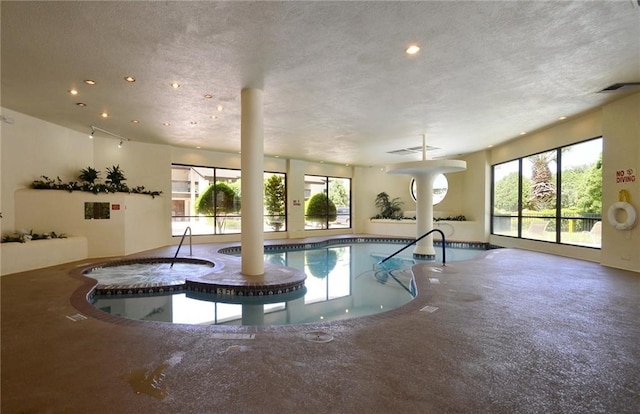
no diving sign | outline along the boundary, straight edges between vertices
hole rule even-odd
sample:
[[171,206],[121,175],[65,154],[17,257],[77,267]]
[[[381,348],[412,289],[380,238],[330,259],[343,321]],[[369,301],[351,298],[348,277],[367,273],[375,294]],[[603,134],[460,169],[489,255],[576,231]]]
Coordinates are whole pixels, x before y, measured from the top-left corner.
[[616,173],[616,183],[622,184],[623,183],[635,183],[636,179],[636,174],[634,170],[635,169],[625,169],[623,170],[617,170]]

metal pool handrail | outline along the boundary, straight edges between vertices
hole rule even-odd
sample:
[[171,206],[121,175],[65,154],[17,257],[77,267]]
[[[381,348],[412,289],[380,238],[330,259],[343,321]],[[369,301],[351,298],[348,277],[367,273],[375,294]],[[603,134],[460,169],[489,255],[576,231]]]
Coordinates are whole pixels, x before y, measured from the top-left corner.
[[192,256],[192,232],[190,226],[187,226],[182,236],[181,240],[174,256],[171,262],[170,268],[172,268],[178,255],[187,233],[188,230],[189,234],[189,240],[190,256]]
[[432,229],[415,240],[411,242],[394,253],[389,256],[378,262],[378,264],[381,264],[392,258],[398,254],[434,232],[440,233],[442,240],[442,252],[443,266],[447,265],[446,264],[446,255],[445,245],[446,245],[444,232],[439,229]]

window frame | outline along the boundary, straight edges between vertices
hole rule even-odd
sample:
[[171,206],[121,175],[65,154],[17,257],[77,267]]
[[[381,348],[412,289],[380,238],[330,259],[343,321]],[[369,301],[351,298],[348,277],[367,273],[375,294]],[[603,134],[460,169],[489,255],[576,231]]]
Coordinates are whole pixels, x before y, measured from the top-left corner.
[[[323,230],[348,229],[352,229],[352,178],[348,177],[331,176],[311,174],[304,174],[305,192],[305,201],[304,205],[305,209],[304,214],[304,226],[307,231]],[[307,214],[308,200],[312,198],[315,194],[323,193],[327,195],[327,202],[326,209],[329,210],[330,190],[330,184],[332,180],[347,180],[349,185],[348,194],[347,194],[349,203],[348,208],[348,213],[342,213],[338,211],[345,206],[336,206],[336,220],[329,222],[330,214],[324,215],[325,219],[323,223],[317,220],[308,220],[309,215]],[[307,197],[307,183],[313,182],[314,177],[315,181],[324,180],[324,188],[322,192],[309,193],[309,197]],[[319,222],[322,226],[318,229],[309,224],[312,222]],[[346,220],[346,225],[337,225],[337,222],[341,219]]]
[[[597,140],[601,140],[601,148],[605,147],[603,136],[598,136],[558,147],[494,164],[491,167],[491,193],[490,234],[498,236],[580,247],[601,249],[601,242],[588,244],[563,240],[562,226],[564,221],[571,220],[575,221],[582,220],[588,223],[602,221],[602,210],[597,217],[594,212],[590,218],[584,215],[572,217],[563,214],[562,200],[563,192],[563,182],[562,178],[563,170],[563,150],[578,145]],[[524,160],[541,154],[555,152],[556,173],[554,182],[556,191],[554,206],[555,213],[552,217],[542,214],[523,214],[524,206],[523,194],[524,168]],[[516,214],[496,214],[496,167],[516,162],[518,166],[517,210]],[[554,233],[551,240],[535,237],[532,232],[528,232],[523,229],[536,220],[547,220]],[[496,229],[496,219],[507,218],[516,221],[516,230],[515,235],[498,233]]]
[[[218,214],[208,215],[196,214],[192,206],[182,208],[183,215],[175,214],[174,213],[179,205],[173,202],[182,200],[174,198],[174,194],[188,194],[189,199],[193,201],[212,184],[217,183],[220,176],[217,172],[222,170],[229,171],[238,172],[237,180],[240,180],[240,189],[242,178],[241,169],[233,168],[177,163],[171,163],[171,185],[172,189],[171,196],[171,233],[172,237],[177,237],[182,236],[184,230],[173,224],[181,220],[187,222],[190,227],[193,222],[201,219],[214,221],[211,231],[194,231],[193,236],[211,236],[235,234],[241,234],[242,209],[241,208],[242,196],[240,191],[239,198],[240,207],[237,213],[233,214]],[[190,170],[196,168],[211,170],[212,176],[212,180],[207,179],[207,188],[199,188],[196,181],[193,188],[190,187],[190,181],[186,187],[180,183],[184,184],[184,180],[174,180],[173,171],[182,168]],[[267,233],[287,231],[288,223],[287,180],[287,174],[284,172],[268,171],[263,171],[263,192],[264,190],[264,183],[267,175],[274,174],[282,176],[284,184],[284,222],[282,227],[277,230],[267,225],[267,218],[272,215],[267,214],[266,209],[263,212],[264,232]],[[218,227],[218,220],[222,216],[225,220],[230,219],[239,223],[238,231],[226,231]],[[185,188],[189,191],[174,191],[174,189],[184,190]],[[203,226],[203,228],[209,228],[209,226]]]

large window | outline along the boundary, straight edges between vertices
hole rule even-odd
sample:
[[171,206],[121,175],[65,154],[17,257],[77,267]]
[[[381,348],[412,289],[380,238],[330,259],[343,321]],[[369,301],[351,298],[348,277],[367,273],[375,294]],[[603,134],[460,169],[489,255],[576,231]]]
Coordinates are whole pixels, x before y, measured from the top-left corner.
[[351,222],[350,203],[351,195],[350,185],[351,180],[347,178],[340,178],[319,176],[305,175],[305,229],[351,228]]
[[286,178],[285,174],[279,173],[265,173],[264,182],[264,205],[265,231],[286,231],[286,185],[285,187]]
[[[172,169],[172,235],[180,237],[189,226],[193,235],[206,235],[240,233],[241,229],[241,170],[173,164]],[[286,231],[286,180],[284,174],[276,173],[265,173],[264,194],[265,198],[264,225],[264,231]]]
[[567,244],[595,247],[600,247],[602,183],[602,137],[580,143],[536,154],[493,166],[492,217],[492,234]]

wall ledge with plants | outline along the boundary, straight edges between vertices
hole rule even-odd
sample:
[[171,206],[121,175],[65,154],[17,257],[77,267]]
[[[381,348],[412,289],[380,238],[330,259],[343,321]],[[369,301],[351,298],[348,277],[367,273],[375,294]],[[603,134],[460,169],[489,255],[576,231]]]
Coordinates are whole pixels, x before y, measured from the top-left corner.
[[4,243],[25,243],[29,241],[36,240],[66,239],[67,238],[66,234],[62,233],[51,232],[35,233],[32,230],[28,232],[25,230],[21,230],[13,232],[3,235],[1,242]]
[[118,164],[106,169],[106,176],[104,182],[97,182],[100,178],[100,172],[91,167],[80,170],[78,177],[79,181],[71,181],[65,182],[59,177],[52,179],[43,175],[38,180],[34,180],[31,184],[31,188],[36,189],[43,189],[64,190],[69,192],[78,191],[90,192],[94,194],[105,193],[119,193],[142,194],[149,195],[153,198],[162,194],[162,191],[154,191],[146,190],[144,186],[129,187],[125,182],[126,178]]
[[[88,258],[88,241],[86,237],[78,236],[60,237],[64,235],[58,234],[58,238],[54,238],[51,232],[49,238],[30,239],[33,241],[15,242],[2,242],[0,251],[2,255],[1,266],[1,275],[5,275],[20,272],[72,262]],[[44,232],[39,235],[44,237]]]

